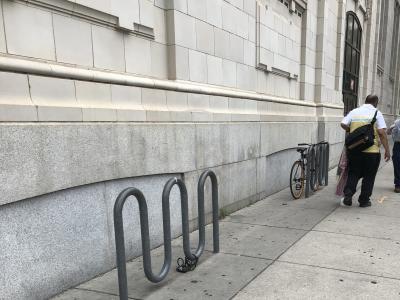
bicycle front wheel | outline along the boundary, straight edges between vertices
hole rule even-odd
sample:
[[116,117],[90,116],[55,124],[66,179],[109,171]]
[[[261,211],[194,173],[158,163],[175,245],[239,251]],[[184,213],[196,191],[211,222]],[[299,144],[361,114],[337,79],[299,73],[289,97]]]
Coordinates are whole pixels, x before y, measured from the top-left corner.
[[302,195],[303,194],[305,185],[304,184],[304,169],[303,165],[301,161],[295,161],[291,169],[290,176],[290,190],[292,195],[294,199],[299,199]]

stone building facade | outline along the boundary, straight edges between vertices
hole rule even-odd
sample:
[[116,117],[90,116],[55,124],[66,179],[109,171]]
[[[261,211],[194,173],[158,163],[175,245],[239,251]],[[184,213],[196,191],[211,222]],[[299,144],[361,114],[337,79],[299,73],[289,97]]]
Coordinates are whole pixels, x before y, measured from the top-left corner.
[[[44,299],[113,268],[115,261],[112,209],[116,196],[124,187],[135,186],[142,190],[148,201],[153,247],[162,244],[161,194],[165,181],[174,176],[183,177],[188,189],[192,224],[195,228],[197,213],[196,191],[199,174],[209,168],[215,171],[219,180],[220,208],[229,213],[287,187],[290,167],[297,155],[294,149],[298,143],[328,140],[331,146],[331,166],[335,165],[343,146],[343,134],[338,125],[344,112],[361,103],[367,94],[376,93],[381,97],[380,108],[389,122],[397,115],[399,92],[399,4],[397,0],[81,0],[1,0],[0,27],[0,231],[1,299]],[[131,258],[141,253],[137,206],[132,200],[125,208],[127,252]],[[173,235],[180,235],[179,193],[174,191],[171,201]]]

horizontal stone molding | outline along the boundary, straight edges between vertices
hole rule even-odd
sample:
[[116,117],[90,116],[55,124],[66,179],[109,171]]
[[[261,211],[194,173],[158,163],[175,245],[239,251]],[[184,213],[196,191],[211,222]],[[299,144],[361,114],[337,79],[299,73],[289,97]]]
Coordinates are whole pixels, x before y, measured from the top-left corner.
[[321,116],[319,117],[318,118],[318,122],[337,123],[338,127],[339,125],[339,123],[343,118],[339,116]]
[[180,92],[236,98],[270,102],[291,105],[311,107],[325,107],[339,110],[343,110],[343,106],[323,103],[316,104],[316,103],[299,100],[292,100],[258,93],[254,92],[208,85],[196,84],[191,82],[166,80],[144,77],[132,75],[78,67],[46,62],[47,61],[31,60],[7,56],[0,56],[0,71],[3,71],[51,77],[112,84],[148,88],[166,90]]
[[[203,123],[238,122],[314,122],[326,119],[325,118],[310,114],[283,114],[282,112],[276,113],[263,114],[258,112],[250,113],[217,112],[209,111],[189,111],[126,109],[98,108],[64,107],[52,106],[18,105],[0,104],[0,123],[27,122],[161,122],[172,123],[177,122],[194,123],[199,122]],[[341,117],[332,116],[334,120],[341,120]]]

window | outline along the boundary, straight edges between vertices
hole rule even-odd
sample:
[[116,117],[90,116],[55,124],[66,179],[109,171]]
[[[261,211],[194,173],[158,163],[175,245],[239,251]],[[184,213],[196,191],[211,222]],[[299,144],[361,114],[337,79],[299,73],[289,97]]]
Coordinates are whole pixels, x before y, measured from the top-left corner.
[[[299,8],[299,11],[296,7],[297,5],[295,1],[296,0],[279,0],[277,1],[285,5],[289,10],[292,14],[294,11],[294,14],[301,18],[302,16],[302,11],[301,13]],[[302,9],[304,9],[303,7]]]
[[378,65],[382,70],[384,69],[386,45],[387,24],[388,6],[388,0],[380,0],[380,14],[379,29],[378,50]]
[[394,78],[396,70],[398,53],[399,33],[399,26],[400,26],[399,22],[400,12],[400,7],[396,0],[394,15],[393,32],[392,48],[391,53],[390,78],[394,81]]
[[301,59],[302,25],[303,26],[305,8],[300,5],[298,1],[290,0],[274,0],[265,5],[257,1],[257,5],[256,24],[257,24],[256,55],[257,68],[266,72],[293,80],[297,80],[300,73]]
[[358,95],[359,79],[360,58],[361,52],[361,42],[362,32],[360,23],[357,17],[353,12],[347,13],[345,45],[344,63],[343,78],[343,98],[345,109],[344,113],[346,114],[357,106]]

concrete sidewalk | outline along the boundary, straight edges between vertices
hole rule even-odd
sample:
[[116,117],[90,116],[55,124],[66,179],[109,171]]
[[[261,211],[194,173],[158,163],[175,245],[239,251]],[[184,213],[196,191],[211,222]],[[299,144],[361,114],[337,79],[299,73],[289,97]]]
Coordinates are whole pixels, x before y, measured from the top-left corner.
[[[369,208],[359,208],[355,197],[354,206],[350,208],[338,207],[339,199],[334,196],[335,182],[332,177],[330,186],[320,191],[308,199],[292,200],[289,190],[285,190],[253,205],[237,212],[221,221],[220,226],[221,254],[212,254],[211,226],[207,227],[207,249],[201,258],[196,270],[182,275],[173,270],[161,284],[151,284],[143,274],[141,257],[127,263],[129,293],[130,299],[317,299],[400,299],[400,195],[393,193],[392,167],[388,164],[378,174],[373,197],[373,206]],[[70,299],[93,300],[118,299],[118,286],[116,269],[66,292],[53,299],[62,300]],[[163,251],[162,247],[152,251],[154,269],[158,271],[162,263]],[[173,258],[182,257],[182,239],[176,239],[173,243]],[[192,244],[196,245],[197,231],[192,236]]]

